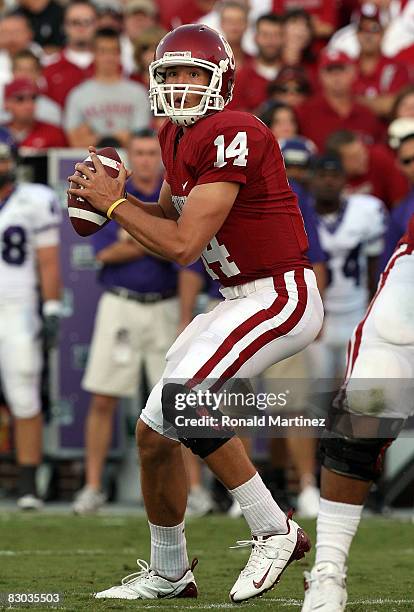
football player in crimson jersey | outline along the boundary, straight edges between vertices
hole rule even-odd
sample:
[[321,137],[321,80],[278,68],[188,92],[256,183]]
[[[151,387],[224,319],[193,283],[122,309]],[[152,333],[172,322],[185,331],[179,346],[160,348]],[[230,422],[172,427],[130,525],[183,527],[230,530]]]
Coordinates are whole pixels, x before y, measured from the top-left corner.
[[[219,33],[203,25],[184,25],[167,34],[158,45],[150,71],[150,97],[154,114],[170,118],[159,134],[166,176],[158,204],[146,204],[124,194],[126,171],[122,166],[118,179],[109,179],[92,150],[96,173],[81,164],[75,165],[86,177],[70,176],[78,186],[68,192],[86,197],[99,211],[107,212],[145,247],[163,257],[185,266],[201,256],[210,275],[221,282],[224,299],[212,312],[196,317],[177,339],[166,356],[166,367],[162,379],[153,389],[137,425],[137,440],[140,453],[142,489],[151,533],[151,562],[138,561],[141,571],[129,577],[120,585],[98,593],[95,597],[128,599],[196,597],[197,587],[188,561],[183,519],[188,495],[180,441],[201,457],[239,503],[253,535],[240,546],[252,546],[250,558],[229,594],[235,602],[255,597],[274,586],[289,563],[309,550],[310,542],[303,530],[281,511],[248,458],[239,439],[231,431],[218,428],[196,434],[179,426],[175,409],[191,390],[214,391],[231,379],[256,376],[272,364],[304,348],[316,337],[321,327],[323,311],[315,277],[305,254],[308,244],[297,202],[288,184],[279,147],[267,126],[248,113],[225,110],[232,94],[235,65],[231,48]],[[207,408],[202,398],[194,409],[184,406],[186,416],[204,415]]]

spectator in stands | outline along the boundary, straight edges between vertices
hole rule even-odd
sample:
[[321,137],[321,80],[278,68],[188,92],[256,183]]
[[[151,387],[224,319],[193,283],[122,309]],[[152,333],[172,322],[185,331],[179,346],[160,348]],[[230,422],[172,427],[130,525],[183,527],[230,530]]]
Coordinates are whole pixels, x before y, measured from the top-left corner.
[[38,86],[39,94],[36,100],[35,114],[35,118],[40,121],[51,123],[52,125],[61,126],[62,122],[62,114],[61,109],[57,103],[43,93],[45,86],[45,80],[42,75],[42,70],[39,58],[28,49],[19,52],[14,56],[12,64],[13,78],[18,79],[22,78],[30,80]]
[[298,124],[295,112],[290,106],[281,102],[273,101],[263,111],[260,116],[261,120],[270,128],[277,140],[279,140],[291,138],[298,134]]
[[30,79],[19,78],[14,80],[5,87],[5,108],[11,117],[8,123],[4,126],[13,139],[18,148],[24,147],[36,149],[47,149],[51,147],[63,147],[67,146],[66,138],[63,132],[59,127],[43,122],[39,121],[35,118],[36,102],[39,92],[37,85]]
[[248,25],[248,16],[249,12],[247,6],[236,1],[223,1],[219,7],[220,30],[231,46],[235,57],[236,65],[238,71],[251,57],[242,49],[242,40]]
[[383,126],[373,113],[367,107],[360,104],[355,101],[352,90],[356,75],[355,64],[346,54],[328,50],[321,53],[319,65],[319,74],[321,86],[321,92],[313,96],[297,109],[301,134],[315,142],[319,150],[323,150],[327,137],[334,131],[341,129],[351,129],[363,134],[366,140],[372,142],[379,141],[383,134]]
[[366,105],[379,116],[388,117],[392,108],[396,95],[409,81],[409,74],[407,69],[404,65],[397,63],[393,58],[387,58],[382,54],[381,45],[384,30],[380,20],[379,8],[372,4],[365,4],[361,7],[361,11],[357,24],[357,36],[360,48],[359,56],[356,63],[357,71],[357,77],[354,84],[354,93],[358,96],[358,100]]
[[315,144],[311,141],[300,136],[280,141],[281,149],[285,164],[287,175],[290,183],[298,187],[295,190],[299,198],[300,186],[307,190],[311,176],[311,165],[313,158],[317,152]]
[[85,147],[96,144],[98,140],[104,136],[112,136],[118,139],[124,147],[128,144],[130,132],[137,129],[148,127],[150,120],[149,104],[147,92],[144,87],[123,78],[120,73],[120,46],[119,35],[114,30],[104,29],[97,31],[94,44],[95,56],[95,76],[73,89],[68,98],[65,111],[65,119],[64,123],[68,138],[71,146]]
[[283,18],[275,14],[265,14],[257,19],[255,40],[258,50],[257,57],[243,66],[238,73],[235,84],[233,100],[229,108],[253,111],[267,100],[267,89],[270,82],[274,81],[283,65],[282,59],[283,41]]
[[64,12],[62,5],[54,0],[19,0],[19,7],[16,12],[26,18],[29,22],[34,33],[34,40],[41,46],[45,53],[50,54],[56,52],[62,45],[62,27]]
[[283,62],[289,66],[296,66],[306,68],[310,77],[315,74],[315,65],[316,59],[312,50],[313,36],[313,30],[311,17],[309,13],[305,10],[299,8],[290,11],[285,15],[284,22],[284,33]]
[[131,76],[131,79],[144,85],[148,90],[149,86],[149,73],[148,69],[150,64],[153,60],[156,47],[160,41],[167,32],[158,26],[152,26],[143,32],[135,42],[134,47],[134,55],[136,70]]
[[360,193],[374,195],[385,203],[388,208],[393,208],[408,192],[408,183],[397,164],[391,152],[383,144],[369,145],[365,144],[359,135],[349,130],[341,130],[331,134],[326,143],[326,148],[330,151],[339,155],[346,175],[345,194]]
[[113,29],[119,34],[121,34],[123,30],[123,13],[124,9],[123,4],[120,0],[97,0],[95,4],[98,14],[97,29]]
[[392,111],[392,116],[394,119],[401,118],[414,118],[414,85],[410,85],[405,88],[396,96],[394,104]]
[[406,118],[399,118],[395,119],[389,124],[387,132],[388,145],[395,153],[400,145],[401,140],[409,134],[414,133],[414,117],[408,117]]
[[316,154],[316,148],[314,143],[302,137],[295,137],[280,141],[281,150],[283,156],[290,185],[298,197],[298,201],[304,221],[306,232],[308,237],[309,245],[308,257],[313,265],[319,289],[322,293],[326,283],[325,257],[322,251],[316,226],[316,218],[313,207],[311,203],[311,195],[309,189],[309,183],[311,176],[311,166]]
[[22,15],[13,15],[4,15],[0,20],[0,85],[8,83],[12,78],[12,60],[15,55],[22,50],[29,49],[40,58],[43,52],[41,48],[38,44],[33,42],[33,32],[27,19]]
[[173,0],[157,0],[160,17],[160,24],[168,31],[183,24],[190,23],[196,23],[205,15],[211,12],[217,0]]
[[[412,12],[414,8],[414,4],[409,0],[402,0],[395,2],[391,0],[376,0],[367,4],[377,4],[380,8],[380,15],[381,23],[384,29],[384,36],[382,42],[382,51],[385,56],[389,57],[393,57],[403,49],[412,43],[413,39],[412,32]],[[334,33],[328,44],[329,49],[333,51],[340,51],[345,53],[352,58],[357,58],[360,50],[357,35],[358,11],[353,8],[358,8],[358,4],[364,5],[362,0],[356,2],[352,9],[354,16],[352,21]]]
[[121,37],[121,55],[123,70],[128,75],[136,71],[137,67],[134,58],[134,50],[136,41],[138,41],[143,33],[149,29],[157,26],[156,15],[157,17],[157,10],[153,0],[128,0],[125,5],[124,14],[124,32]]
[[312,26],[316,37],[326,39],[330,37],[335,30],[337,23],[337,2],[334,0],[273,0],[273,12],[281,14],[287,11],[300,9],[305,11],[310,14],[312,21]]
[[410,190],[406,197],[402,200],[400,204],[391,211],[388,229],[386,236],[384,254],[383,252],[381,269],[383,269],[391,256],[398,242],[407,230],[410,218],[414,213],[414,132],[406,135],[400,142],[398,149],[398,160],[402,171],[407,178],[410,184]]
[[[105,496],[100,489],[104,463],[112,436],[113,415],[120,397],[135,397],[138,391],[142,365],[146,368],[147,379],[151,388],[161,376],[165,365],[165,353],[175,338],[178,322],[178,303],[176,298],[177,274],[173,264],[147,253],[144,248],[115,223],[110,223],[91,238],[98,262],[103,266],[98,277],[105,291],[99,302],[93,338],[83,385],[85,389],[93,394],[86,426],[86,485],[77,496],[73,508],[76,513],[82,514],[95,511],[105,502]],[[127,184],[127,192],[146,202],[156,202],[163,182],[163,173],[159,143],[155,131],[143,130],[132,135],[128,146],[129,162],[133,174]]]
[[300,106],[311,94],[311,87],[305,73],[301,68],[288,66],[281,69],[276,79],[268,87],[268,95],[270,99],[282,102],[294,108]]
[[68,4],[64,17],[64,29],[66,37],[66,45],[55,62],[45,68],[44,75],[46,82],[46,94],[63,108],[67,97],[70,91],[86,79],[93,75],[93,53],[92,48],[97,20],[96,8],[87,0],[76,0]]

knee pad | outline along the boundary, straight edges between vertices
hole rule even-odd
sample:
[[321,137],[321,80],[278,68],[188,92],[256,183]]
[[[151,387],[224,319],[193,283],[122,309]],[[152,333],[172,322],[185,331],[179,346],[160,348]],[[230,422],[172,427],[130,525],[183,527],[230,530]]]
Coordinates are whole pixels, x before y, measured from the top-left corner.
[[[183,384],[168,383],[163,386],[161,398],[163,417],[167,423],[175,429],[178,439],[195,454],[203,458],[205,458],[223,445],[236,434],[232,429],[217,425],[209,424],[209,421],[214,418],[219,420],[221,413],[217,410],[212,410],[210,406],[200,402],[195,406],[187,401],[187,397],[194,392]],[[189,419],[201,419],[204,417],[205,425],[202,426],[202,437],[193,437],[191,434],[191,424],[187,424]],[[196,430],[200,431],[200,427],[196,426]]]
[[343,408],[346,398],[345,391],[342,391],[340,397],[330,411],[328,419],[328,426],[321,438],[319,450],[322,464],[326,469],[339,474],[360,480],[367,481],[376,480],[381,474],[383,467],[383,458],[386,450],[397,436],[404,423],[404,419],[380,419],[368,416],[358,416],[348,412]]
[[324,436],[321,440],[320,445],[320,454],[323,466],[327,469],[338,474],[365,481],[369,481],[376,480],[381,474],[383,467],[383,458],[386,450],[393,440],[375,439],[356,439]]

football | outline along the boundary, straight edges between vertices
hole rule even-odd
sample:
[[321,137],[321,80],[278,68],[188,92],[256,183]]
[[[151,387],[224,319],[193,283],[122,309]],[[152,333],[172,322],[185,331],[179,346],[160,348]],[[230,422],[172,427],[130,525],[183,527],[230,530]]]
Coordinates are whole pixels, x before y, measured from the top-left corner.
[[[97,210],[84,198],[68,194],[67,204],[68,206],[68,213],[73,227],[80,236],[89,236],[95,233],[107,224],[109,220],[105,214]],[[118,177],[121,160],[115,148],[109,147],[98,149],[97,154],[105,169],[108,175],[114,178]],[[82,163],[93,169],[94,167],[89,155]],[[70,188],[76,188],[75,183],[71,183]]]

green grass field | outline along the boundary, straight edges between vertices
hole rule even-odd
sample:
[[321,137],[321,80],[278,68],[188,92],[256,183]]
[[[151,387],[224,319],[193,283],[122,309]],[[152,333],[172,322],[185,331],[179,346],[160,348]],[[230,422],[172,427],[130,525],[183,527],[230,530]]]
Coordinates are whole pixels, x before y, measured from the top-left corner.
[[[64,602],[60,609],[78,611],[95,610],[153,609],[198,610],[240,608],[256,610],[299,610],[302,596],[302,572],[311,566],[313,554],[288,568],[280,585],[264,597],[242,605],[232,605],[228,599],[228,592],[249,554],[248,549],[228,550],[238,540],[249,536],[243,520],[233,520],[217,516],[187,521],[187,538],[190,556],[199,558],[199,564],[195,571],[200,593],[198,600],[181,600],[138,602],[100,601],[92,599],[91,593],[113,585],[126,575],[137,570],[135,558],[149,559],[149,541],[146,520],[142,517],[106,514],[98,517],[77,517],[67,514],[40,514],[34,515],[0,512],[0,592],[64,592]],[[414,611],[414,524],[377,518],[368,518],[363,520],[353,547],[349,573],[349,604],[347,608],[350,612],[386,612],[405,610]],[[314,540],[315,522],[301,521]],[[30,605],[30,609],[45,610],[52,608]]]

